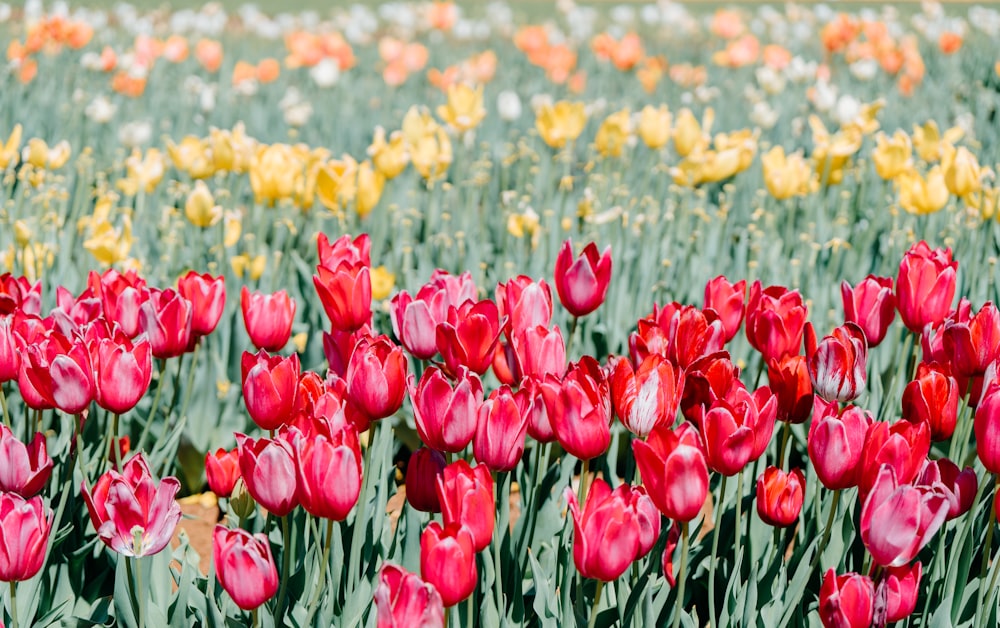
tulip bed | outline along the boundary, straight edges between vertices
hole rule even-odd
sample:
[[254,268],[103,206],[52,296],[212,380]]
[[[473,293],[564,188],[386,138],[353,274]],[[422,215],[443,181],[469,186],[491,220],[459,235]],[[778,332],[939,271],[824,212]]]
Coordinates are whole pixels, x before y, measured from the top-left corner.
[[5,626],[748,626],[997,625],[997,475],[1000,471],[999,189],[994,174],[1000,149],[1000,12],[988,8],[833,11],[825,6],[696,10],[669,3],[596,8],[568,2],[520,16],[517,5],[434,2],[268,16],[253,7],[146,12],[124,4],[108,11],[0,4],[0,36],[9,62],[0,73],[0,576]]

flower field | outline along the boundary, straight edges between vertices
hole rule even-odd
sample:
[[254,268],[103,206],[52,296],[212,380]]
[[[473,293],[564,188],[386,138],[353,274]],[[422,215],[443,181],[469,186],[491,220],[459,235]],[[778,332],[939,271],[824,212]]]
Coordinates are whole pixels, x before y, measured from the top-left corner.
[[994,626],[998,623],[1000,424],[1000,182],[1000,10],[975,6],[746,5],[730,9],[669,3],[594,5],[569,0],[542,7],[502,3],[397,2],[270,15],[252,6],[165,10],[0,4],[0,199],[0,576],[5,626],[713,626]]

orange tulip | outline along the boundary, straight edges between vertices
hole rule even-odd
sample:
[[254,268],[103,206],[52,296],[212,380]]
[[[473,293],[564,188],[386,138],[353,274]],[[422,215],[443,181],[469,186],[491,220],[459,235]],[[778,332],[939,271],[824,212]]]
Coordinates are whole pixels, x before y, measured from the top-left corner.
[[200,39],[196,45],[195,52],[195,56],[204,69],[210,73],[214,73],[218,71],[221,66],[223,58],[223,51],[222,44],[218,41],[207,39]]
[[273,58],[265,58],[259,62],[256,68],[256,79],[262,84],[270,83],[276,80],[280,74],[280,66],[277,60]]

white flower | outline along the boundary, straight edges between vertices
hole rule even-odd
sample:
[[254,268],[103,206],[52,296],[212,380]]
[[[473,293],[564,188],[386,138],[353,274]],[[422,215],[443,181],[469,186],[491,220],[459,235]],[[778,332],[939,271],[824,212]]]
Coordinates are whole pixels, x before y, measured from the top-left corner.
[[861,103],[855,98],[849,95],[843,95],[837,101],[833,116],[842,126],[850,123],[857,119],[861,111]]
[[497,102],[497,109],[502,120],[509,121],[514,121],[521,117],[522,110],[522,106],[520,98],[516,92],[509,90],[505,90],[498,95]]
[[310,103],[306,102],[301,102],[289,107],[284,110],[284,120],[289,126],[298,127],[305,125],[309,120],[313,113],[313,109]]
[[828,82],[821,80],[816,83],[814,92],[811,99],[815,108],[821,112],[830,111],[837,103],[837,92],[836,87],[829,84]]
[[110,121],[114,116],[117,110],[117,106],[113,103],[104,95],[98,95],[89,103],[85,109],[85,115],[91,120],[100,124],[104,124]]
[[152,127],[149,121],[134,121],[123,124],[120,128],[118,134],[120,142],[127,148],[133,148],[148,143],[152,135]]
[[750,121],[763,129],[770,129],[775,126],[780,116],[766,101],[760,101],[755,104],[749,116]]
[[216,104],[216,88],[215,84],[210,86],[206,86],[200,93],[199,98],[199,105],[202,111],[207,113],[214,111]]
[[773,95],[778,94],[784,91],[786,83],[786,79],[779,71],[767,66],[761,66],[756,71],[756,78],[759,85],[769,94]]
[[313,67],[309,71],[311,77],[318,87],[325,88],[329,88],[335,85],[339,81],[340,73],[339,66],[336,61],[330,58],[324,58]]
[[859,80],[864,81],[869,81],[874,78],[878,70],[878,62],[873,59],[861,59],[851,64],[849,68],[852,75]]

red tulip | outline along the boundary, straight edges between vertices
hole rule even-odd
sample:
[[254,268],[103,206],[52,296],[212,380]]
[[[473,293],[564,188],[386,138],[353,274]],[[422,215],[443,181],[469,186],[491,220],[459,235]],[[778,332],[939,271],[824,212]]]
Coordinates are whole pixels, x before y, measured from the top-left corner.
[[987,302],[978,313],[970,314],[967,320],[959,321],[946,320],[943,327],[943,343],[945,352],[949,356],[952,369],[957,375],[969,377],[984,374],[988,366],[1000,356],[1000,310],[991,302]]
[[919,594],[919,586],[922,573],[921,563],[919,561],[913,564],[887,568],[878,585],[878,592],[875,598],[881,598],[884,594],[886,602],[884,610],[884,620],[879,623],[876,617],[877,626],[902,621],[914,612]]
[[849,402],[856,398],[864,389],[866,382],[867,347],[864,332],[855,323],[847,323],[835,329],[832,334],[826,337],[816,346],[814,333],[811,325],[807,324],[807,354],[809,373],[815,394],[828,401]]
[[866,339],[868,347],[874,347],[881,343],[896,314],[896,301],[893,291],[893,278],[869,275],[853,288],[846,280],[841,283],[841,293],[846,322],[855,323],[861,328]]
[[113,469],[102,475],[90,491],[83,482],[81,488],[94,527],[102,541],[113,550],[126,556],[140,557],[156,554],[167,546],[182,515],[180,506],[174,499],[181,485],[175,477],[165,477],[158,483],[154,480],[143,454],[139,452],[125,463],[120,473]]
[[676,430],[662,428],[652,431],[646,441],[634,440],[632,445],[638,470],[654,504],[669,519],[684,522],[693,520],[701,510],[707,496],[709,485],[708,469],[700,436],[690,423],[684,423]]
[[296,353],[286,358],[279,356],[269,356],[266,351],[261,350],[255,355],[244,351],[241,361],[243,398],[249,415],[260,428],[266,430],[274,430],[291,420],[299,384],[300,372],[300,362]]
[[901,262],[896,283],[897,306],[904,325],[913,332],[919,334],[928,323],[936,326],[943,322],[949,311],[956,291],[956,276],[958,265],[957,261],[953,261],[951,249],[936,249],[932,251],[925,241],[920,241],[909,249]]
[[505,385],[493,391],[480,408],[473,446],[474,455],[477,462],[496,472],[513,470],[522,456],[525,444],[528,416],[532,402],[529,392],[525,390],[513,391]]
[[882,465],[862,508],[860,531],[862,540],[876,564],[889,567],[897,567],[909,563],[930,540],[945,521],[949,510],[948,500],[942,491],[933,487],[917,486],[899,482],[894,468],[889,465]]
[[276,567],[267,537],[261,533],[253,535],[242,529],[229,529],[222,525],[217,525],[213,534],[213,557],[216,575],[223,588],[242,610],[254,610],[277,594],[279,582]]
[[520,332],[538,327],[549,327],[553,312],[553,301],[550,288],[544,280],[535,281],[529,277],[521,275],[497,285],[495,297],[500,317],[508,320],[504,331],[509,341],[513,340]]
[[595,359],[585,355],[579,362],[571,364],[565,377],[561,379],[549,374],[540,385],[549,421],[559,443],[568,453],[582,460],[588,460],[605,452],[610,444],[610,398],[607,384]]
[[947,458],[941,458],[933,461],[925,460],[921,471],[916,481],[916,485],[931,486],[937,488],[944,494],[948,501],[948,511],[947,520],[957,518],[970,510],[974,502],[978,489],[978,479],[975,472],[970,466],[961,471],[956,464]]
[[449,308],[446,322],[441,323],[436,330],[436,345],[444,360],[446,370],[454,375],[462,365],[480,376],[491,367],[495,348],[503,323],[499,320],[498,311],[495,303],[488,299],[477,303],[469,301],[457,308],[453,306]]
[[223,276],[213,277],[208,274],[199,274],[194,271],[190,271],[178,281],[178,293],[192,304],[192,333],[197,337],[204,336],[212,333],[219,323],[225,306],[226,298],[225,280]]
[[151,289],[148,300],[141,305],[139,315],[140,327],[148,336],[153,356],[159,359],[165,359],[179,356],[185,353],[189,347],[192,333],[192,304],[172,289],[163,290]]
[[572,240],[566,240],[561,247],[556,260],[554,274],[555,282],[559,299],[568,312],[575,317],[585,316],[598,308],[604,301],[610,284],[612,269],[611,246],[606,248],[599,254],[596,244],[592,242],[586,246],[579,257],[574,260]]
[[779,361],[773,361],[768,364],[768,383],[778,400],[777,419],[788,423],[797,424],[805,422],[811,416],[814,403],[814,394],[806,358],[802,356],[789,356]]
[[37,496],[27,500],[17,494],[4,492],[0,496],[0,582],[15,582],[27,580],[35,576],[41,569],[44,563],[50,536],[53,514],[44,505],[41,498]]
[[442,477],[446,464],[444,456],[439,452],[427,447],[421,447],[412,453],[407,464],[405,477],[406,485],[405,495],[408,503],[414,508],[423,512],[441,512],[441,506],[437,492],[438,478]]
[[146,281],[133,270],[122,273],[110,268],[101,275],[91,272],[89,283],[92,291],[100,296],[104,316],[110,321],[117,324],[128,337],[133,338],[140,333],[140,308],[150,297],[150,292],[146,286]]
[[377,628],[435,628],[444,626],[444,614],[442,598],[434,586],[424,581],[419,577],[394,564],[384,563],[379,573],[379,582],[374,595],[377,617]]
[[862,454],[862,459],[858,477],[859,489],[862,499],[868,495],[879,474],[880,467],[885,464],[890,465],[895,472],[896,479],[902,484],[908,484],[914,480],[929,452],[930,444],[930,432],[926,424],[913,424],[906,421],[900,421],[891,425],[886,422],[875,422],[868,429]]
[[346,377],[347,367],[358,341],[372,336],[372,329],[367,325],[354,332],[346,332],[335,330],[329,332],[323,331],[323,351],[328,363],[330,373],[334,374],[341,379]]
[[434,449],[442,452],[459,453],[471,442],[475,434],[480,410],[484,397],[482,384],[478,377],[463,367],[459,368],[453,385],[439,368],[427,367],[416,386],[414,376],[410,375],[407,381],[417,432],[422,442]]
[[274,439],[262,438],[257,441],[237,432],[236,439],[238,444],[240,473],[248,491],[254,500],[276,516],[286,516],[297,504],[297,477],[294,451],[291,445],[281,436]]
[[147,391],[150,385],[152,373],[152,352],[150,343],[143,335],[133,343],[124,333],[116,329],[112,338],[103,338],[96,342],[95,368],[96,382],[96,402],[101,407],[116,414],[123,414],[135,407]]
[[436,269],[432,273],[428,284],[433,286],[447,294],[446,307],[451,306],[459,308],[468,301],[475,301],[479,292],[472,278],[471,272],[467,271],[459,275],[452,275],[442,269]]
[[363,233],[352,239],[349,235],[345,234],[332,243],[325,234],[321,233],[317,235],[317,244],[319,264],[333,270],[343,263],[354,265],[371,266],[370,255],[371,242],[369,234]]
[[339,267],[329,268],[321,265],[317,267],[317,274],[313,276],[313,283],[325,312],[333,328],[342,331],[354,331],[371,322],[371,304],[372,300],[370,270],[368,266],[353,266],[343,262]]
[[252,342],[257,348],[272,352],[280,351],[287,343],[291,336],[292,325],[296,309],[295,303],[284,290],[268,295],[256,291],[251,293],[245,285],[241,290],[241,308],[246,329]]
[[446,291],[433,284],[428,284],[420,288],[415,298],[405,291],[398,292],[390,301],[391,322],[394,334],[409,353],[418,359],[427,360],[437,354],[436,327],[447,320],[448,296]]
[[[26,358],[22,363],[26,378],[48,408],[56,408],[68,414],[79,414],[91,404],[97,394],[91,355],[83,341],[71,341],[58,332],[53,332],[41,343],[28,347]],[[32,405],[26,395],[25,401]],[[22,396],[26,392],[22,386]]]
[[717,400],[725,397],[738,380],[739,371],[732,362],[728,352],[721,351],[700,359],[687,368],[684,375],[684,388],[681,400],[681,408],[685,418],[699,425],[705,411]]
[[296,454],[297,488],[297,498],[305,510],[316,517],[338,521],[343,521],[357,502],[360,494],[362,479],[361,450],[356,431],[350,426],[343,426],[338,430],[322,429],[307,436],[294,430],[293,442]]
[[637,322],[637,331],[629,337],[630,353],[634,363],[638,364],[650,354],[657,354],[668,359],[677,366],[685,369],[704,357],[721,351],[725,341],[725,334],[722,321],[715,318],[716,314],[712,311],[703,312],[692,306],[685,306],[675,302],[668,304],[661,308],[654,305],[653,313]]
[[974,422],[974,429],[977,454],[986,469],[991,473],[995,474],[1000,473],[1000,383],[995,379],[986,389],[975,413]]
[[742,385],[733,387],[726,397],[715,402],[702,418],[702,432],[705,439],[708,468],[728,476],[737,475],[749,462],[761,457],[773,433],[777,409],[777,400],[766,386],[751,394]]
[[704,295],[704,308],[714,311],[721,322],[724,330],[724,338],[727,343],[734,338],[742,322],[744,315],[744,303],[746,292],[746,280],[741,280],[735,283],[730,283],[725,277],[720,275],[706,284]]
[[16,493],[26,498],[33,497],[46,485],[51,475],[53,463],[47,452],[45,435],[37,432],[30,445],[25,445],[17,439],[6,425],[0,425],[0,491]]
[[13,325],[13,315],[2,315],[0,319],[0,384],[17,379],[21,363],[21,354],[19,350],[15,331]]
[[567,362],[563,337],[558,325],[550,329],[544,326],[537,326],[513,332],[513,338],[510,345],[513,350],[520,377],[530,376],[541,378],[549,374],[560,376],[566,371]]
[[551,425],[539,380],[528,378],[522,381],[521,387],[529,392],[532,402],[528,417],[528,424],[527,433],[533,439],[541,443],[548,443],[557,439]]
[[951,374],[948,367],[935,362],[927,363],[922,362],[917,366],[916,378],[907,384],[902,394],[902,417],[912,423],[925,423],[929,426],[932,440],[937,441],[947,440],[954,433],[957,421],[959,402],[959,394],[957,381]]
[[849,406],[839,413],[837,404],[817,399],[815,414],[809,428],[807,443],[808,455],[820,481],[826,489],[837,490],[849,488],[858,485],[861,468],[862,456],[868,430],[873,421],[871,414],[855,406]]
[[466,527],[453,523],[443,525],[433,520],[422,533],[420,558],[421,566],[421,576],[439,592],[444,607],[451,607],[468,598],[474,591],[478,582],[478,575],[476,567],[476,551],[473,546],[472,534]]
[[650,516],[651,502],[644,489],[623,485],[613,490],[601,479],[596,477],[588,492],[585,506],[582,512],[572,489],[567,489],[566,496],[574,523],[574,539],[573,548],[574,564],[582,576],[608,582],[617,580],[633,562],[647,553],[659,535],[660,527],[659,516]]
[[489,545],[493,537],[495,513],[494,490],[492,477],[488,468],[484,465],[472,466],[460,459],[446,467],[437,481],[437,492],[445,525],[459,525],[469,530],[471,534],[476,552],[481,551]]
[[673,568],[673,559],[680,537],[681,526],[677,524],[672,525],[668,520],[669,529],[662,561],[662,569],[666,580],[672,588],[676,586],[676,575]]
[[751,346],[762,354],[766,363],[799,353],[806,320],[807,312],[800,293],[781,286],[774,286],[763,288],[760,281],[755,281],[751,286],[749,299],[747,307],[745,331]]
[[387,336],[380,336],[376,338],[364,338],[358,341],[348,367],[346,376],[348,400],[373,421],[393,415],[401,406],[406,390],[407,361],[402,349],[391,342]]
[[757,512],[763,522],[776,527],[786,527],[792,525],[798,519],[803,503],[805,487],[805,476],[800,469],[794,469],[789,473],[770,465],[756,481],[756,498]]
[[41,309],[41,282],[36,282],[33,286],[26,277],[15,277],[9,273],[4,273],[0,278],[0,315],[7,315],[19,311],[25,314],[39,315]]
[[832,568],[824,574],[819,597],[819,615],[824,628],[868,628],[872,622],[874,611],[874,587],[870,578],[854,573],[837,576]]
[[240,477],[239,458],[239,451],[237,447],[232,450],[220,448],[214,452],[207,452],[205,459],[206,477],[209,488],[217,497],[226,498],[231,496],[236,483]]
[[637,369],[633,370],[631,363],[625,358],[613,359],[613,370],[610,380],[610,389],[615,412],[625,427],[642,439],[659,426],[671,427],[674,423],[684,386],[683,371],[661,356],[654,354],[644,359]]

